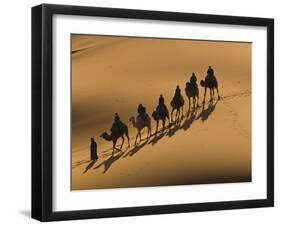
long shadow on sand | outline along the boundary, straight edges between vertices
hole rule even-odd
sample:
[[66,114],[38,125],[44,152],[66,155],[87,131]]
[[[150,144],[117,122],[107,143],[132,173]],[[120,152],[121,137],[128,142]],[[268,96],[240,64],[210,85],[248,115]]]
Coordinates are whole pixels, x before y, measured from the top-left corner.
[[92,169],[97,169],[101,167],[102,166],[104,166],[104,170],[103,173],[106,173],[113,163],[119,159],[123,156],[124,152],[119,152],[119,153],[115,155],[111,155],[109,158],[102,162],[94,168]]
[[167,128],[164,128],[166,129],[160,131],[156,134],[155,134],[148,138],[150,139],[145,139],[145,142],[142,143],[135,146],[124,155],[123,158],[129,157],[129,156],[131,157],[137,153],[143,148],[147,145],[149,144],[154,145],[166,135],[166,132]]
[[154,134],[153,138],[150,140],[148,144],[151,144],[153,146],[159,142],[167,133],[167,128],[164,128],[166,129],[160,131],[156,134]]
[[83,173],[85,173],[94,166],[94,165],[96,161],[94,161],[92,160],[87,166],[84,171]]
[[135,154],[145,146],[146,146],[146,145],[148,142],[147,138],[146,141],[142,143],[139,145],[134,146],[133,148],[126,153],[127,154],[122,157],[124,158],[129,156],[133,156]]
[[197,110],[193,110],[195,111],[189,111],[187,115],[187,117],[183,124],[182,123],[181,129],[185,130],[184,131],[188,130],[191,126],[191,125],[194,121],[196,118]]
[[218,102],[218,101],[218,100],[214,102],[216,103],[212,102],[209,102],[208,106],[205,110],[205,105],[202,106],[202,110],[201,112],[196,119],[197,120],[201,118],[202,123],[203,122],[206,121],[209,117],[214,111]]
[[[189,110],[186,116],[175,122],[156,134],[152,135],[148,140],[146,138],[145,142],[135,146],[131,149],[126,152],[127,153],[121,151],[117,154],[113,155],[111,153],[110,157],[105,160],[95,167],[92,169],[97,169],[101,167],[102,166],[104,166],[104,172],[102,173],[106,173],[112,165],[112,164],[118,160],[123,156],[123,158],[130,157],[131,157],[137,153],[148,144],[154,145],[158,143],[163,137],[167,136],[171,138],[171,137],[175,135],[177,131],[181,130],[181,129],[185,131],[189,129],[194,121],[200,119],[204,122],[205,121],[209,118],[209,116],[213,113],[218,102],[217,100],[215,103],[211,102],[209,103],[207,108],[203,105],[200,113],[197,117],[197,109],[191,110]],[[91,167],[92,168],[95,162],[93,161],[87,166],[84,173],[88,171]],[[109,150],[107,150],[103,152],[107,152]]]
[[174,136],[177,131],[181,129],[181,123],[183,119],[183,116],[182,118],[176,121],[171,124],[169,129],[166,134],[166,136],[170,137]]
[[187,114],[183,123],[182,124],[183,119],[180,120],[173,124],[167,133],[167,136],[171,138],[173,136],[180,130],[182,129],[185,131],[189,129],[194,121],[200,119],[202,120],[202,122],[206,121],[212,113],[213,113],[218,102],[218,100],[215,102],[211,102],[209,103],[207,109],[205,105],[202,106],[202,109],[198,116],[197,115],[197,109],[188,110]]
[[167,133],[167,135],[169,138],[173,137],[176,133],[177,132],[182,129],[185,131],[191,127],[191,123],[192,124],[196,117],[197,111],[197,109],[193,109],[191,110],[189,109],[186,116],[185,115],[185,120],[182,118],[173,124]]

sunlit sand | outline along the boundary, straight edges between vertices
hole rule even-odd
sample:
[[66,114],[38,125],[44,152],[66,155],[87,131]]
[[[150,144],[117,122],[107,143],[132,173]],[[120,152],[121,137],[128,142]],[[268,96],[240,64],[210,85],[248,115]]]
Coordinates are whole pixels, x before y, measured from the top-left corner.
[[[236,182],[251,182],[251,43],[218,42],[135,38],[75,35],[72,38],[72,190],[86,189],[179,185]],[[213,103],[208,102],[210,96],[208,90],[205,105],[202,104],[204,88],[199,87],[199,102],[202,107],[188,113],[188,100],[184,91],[185,85],[194,71],[199,82],[205,77],[209,64],[213,67],[219,84],[219,88],[222,99],[218,101],[216,94]],[[170,103],[177,85],[181,87],[181,92],[185,99],[184,116],[181,121],[155,135],[156,124],[151,115],[157,106],[159,95],[163,94],[167,107],[171,110]],[[115,112],[119,113],[122,121],[128,125],[131,147],[127,148],[126,139],[121,152],[116,151],[112,157],[112,143],[99,137],[104,131],[110,132]],[[144,105],[152,120],[152,136],[146,139],[147,129],[142,130],[142,140],[138,145],[134,146],[137,130],[129,119],[137,114],[137,108],[140,103]],[[99,158],[95,163],[90,161],[90,137],[96,138]]]

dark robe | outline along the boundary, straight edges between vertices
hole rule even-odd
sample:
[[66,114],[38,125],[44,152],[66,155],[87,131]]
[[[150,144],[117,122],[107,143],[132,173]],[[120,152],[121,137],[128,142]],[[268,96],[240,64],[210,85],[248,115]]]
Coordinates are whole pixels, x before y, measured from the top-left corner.
[[193,85],[196,85],[197,79],[195,75],[196,74],[193,74],[190,79],[190,83]]
[[142,120],[145,121],[147,117],[146,110],[146,108],[140,104],[138,107],[137,111],[139,114]]
[[164,103],[164,98],[165,97],[161,96],[159,98],[159,105],[165,104]]
[[209,75],[213,76],[214,74],[214,70],[212,68],[208,68],[207,73]]
[[97,143],[95,142],[91,142],[91,147],[90,145],[91,153],[91,160],[95,161],[96,160],[98,159],[97,150]]
[[120,118],[118,114],[116,114],[114,120],[113,124],[111,128],[111,133],[117,133],[121,131],[122,129],[122,127],[123,123],[122,123]]

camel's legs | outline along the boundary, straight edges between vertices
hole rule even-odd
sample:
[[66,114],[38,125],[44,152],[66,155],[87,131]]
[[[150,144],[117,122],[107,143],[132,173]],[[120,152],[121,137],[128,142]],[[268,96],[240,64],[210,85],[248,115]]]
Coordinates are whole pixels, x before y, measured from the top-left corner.
[[141,136],[141,131],[139,131],[140,143],[142,139]]
[[147,139],[151,136],[151,127],[150,126],[146,127],[148,128]]
[[188,97],[189,103],[188,113],[190,111],[191,103],[191,99],[192,98]]
[[200,107],[199,102],[199,95],[196,96],[197,108]]
[[181,106],[178,110],[178,115],[177,120],[180,120],[181,116]]
[[162,122],[162,131],[166,130],[165,129],[165,125],[166,119],[163,119]]
[[128,133],[129,132],[125,133],[125,134],[127,138],[128,146],[127,146],[129,149],[130,145],[130,139]]
[[204,106],[206,95],[207,87],[205,85],[204,94],[203,102],[202,102]]
[[176,110],[175,122],[176,121],[177,121],[179,117],[180,108]]
[[140,132],[139,129],[135,139],[135,146],[137,143],[137,139],[139,136]]
[[173,113],[175,109],[176,108],[173,108],[171,114],[171,122],[173,122]]
[[220,96],[219,91],[217,86],[216,89],[218,97],[218,99],[219,101],[221,97]]
[[196,107],[196,97],[193,97],[193,109],[197,108]]
[[181,108],[181,114],[180,121],[183,117],[183,105]]
[[212,90],[213,92],[212,88],[208,88],[210,89],[210,102],[214,101],[213,100],[213,94]]
[[113,146],[112,157],[114,154],[115,148],[117,140],[113,140]]
[[124,136],[122,134],[121,139],[122,137],[122,143],[120,149],[122,149],[124,142]]
[[157,120],[156,123],[156,129],[155,134],[159,133],[158,132],[159,120]]
[[[168,125],[169,127],[171,123],[169,114],[166,116],[168,120]],[[165,120],[166,120],[166,119],[165,118]]]

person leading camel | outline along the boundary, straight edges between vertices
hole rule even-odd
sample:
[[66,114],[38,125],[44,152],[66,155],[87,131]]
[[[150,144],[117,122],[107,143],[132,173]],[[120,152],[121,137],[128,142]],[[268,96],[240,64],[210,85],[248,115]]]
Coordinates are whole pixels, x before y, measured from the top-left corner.
[[94,161],[98,160],[97,149],[97,143],[95,141],[93,137],[91,138],[90,153],[90,157],[92,161]]

